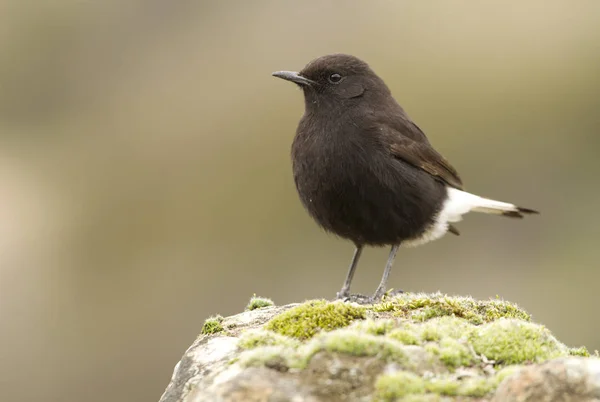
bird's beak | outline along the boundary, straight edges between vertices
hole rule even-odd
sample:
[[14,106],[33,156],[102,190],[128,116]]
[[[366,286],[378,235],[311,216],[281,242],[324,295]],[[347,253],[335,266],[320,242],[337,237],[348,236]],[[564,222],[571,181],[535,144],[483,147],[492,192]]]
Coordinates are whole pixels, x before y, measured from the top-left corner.
[[290,71],[280,71],[272,73],[273,76],[289,81],[293,82],[302,86],[311,86],[315,84],[315,82],[300,75],[299,73]]

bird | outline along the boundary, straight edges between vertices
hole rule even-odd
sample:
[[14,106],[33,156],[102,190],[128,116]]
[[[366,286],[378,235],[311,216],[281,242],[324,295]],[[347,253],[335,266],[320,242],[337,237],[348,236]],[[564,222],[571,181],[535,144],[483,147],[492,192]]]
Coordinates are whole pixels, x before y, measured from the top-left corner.
[[336,295],[336,299],[351,300],[350,286],[364,247],[391,247],[380,283],[368,302],[375,302],[387,294],[387,283],[399,246],[412,247],[422,245],[440,238],[449,232],[455,235],[460,234],[454,224],[470,211],[516,218],[539,213],[535,210],[483,197],[467,192],[457,171],[431,144],[423,131],[415,124],[393,96],[390,89],[365,61],[348,54],[337,53],[319,57],[311,61],[300,71],[276,71],[272,76],[294,83],[302,89],[305,103],[304,112],[298,124],[291,148],[293,178],[301,202],[308,213],[324,230],[352,242],[355,248],[342,288]]

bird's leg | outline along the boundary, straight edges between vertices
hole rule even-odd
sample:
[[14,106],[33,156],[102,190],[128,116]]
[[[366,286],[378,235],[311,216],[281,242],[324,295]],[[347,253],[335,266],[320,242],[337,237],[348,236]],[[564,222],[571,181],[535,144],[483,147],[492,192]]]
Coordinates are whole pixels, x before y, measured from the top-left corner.
[[342,288],[337,294],[337,299],[343,299],[349,296],[350,286],[360,257],[362,252],[363,246],[361,245],[356,245],[352,260],[350,264],[346,279]]
[[399,243],[392,246],[385,268],[381,281],[373,296],[372,297],[372,301],[375,302],[380,300],[384,294],[386,290],[388,278],[395,259],[395,257],[399,247]]

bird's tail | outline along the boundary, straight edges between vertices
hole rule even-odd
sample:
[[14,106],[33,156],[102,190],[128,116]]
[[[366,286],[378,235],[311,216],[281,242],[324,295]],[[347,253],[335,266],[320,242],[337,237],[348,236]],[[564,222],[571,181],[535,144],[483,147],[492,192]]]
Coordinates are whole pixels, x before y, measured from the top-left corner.
[[540,214],[536,210],[520,207],[513,204],[497,201],[480,197],[478,197],[480,201],[479,205],[475,206],[472,210],[478,212],[493,214],[498,214],[504,216],[515,218],[522,218],[526,215],[531,214]]
[[520,207],[513,204],[489,199],[485,198],[469,193],[453,188],[448,188],[448,199],[447,203],[444,207],[448,213],[448,222],[453,222],[460,221],[463,214],[472,211],[491,214],[495,214],[515,218],[522,218],[528,214],[540,214],[536,210]]

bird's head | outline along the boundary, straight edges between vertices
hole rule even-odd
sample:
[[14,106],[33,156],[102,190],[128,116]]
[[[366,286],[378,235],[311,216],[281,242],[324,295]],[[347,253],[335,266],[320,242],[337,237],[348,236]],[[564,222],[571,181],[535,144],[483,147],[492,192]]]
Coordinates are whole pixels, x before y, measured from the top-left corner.
[[363,98],[368,98],[372,96],[389,96],[390,92],[386,85],[365,62],[353,56],[344,54],[333,54],[320,57],[308,63],[300,72],[284,71],[275,72],[271,75],[296,83],[303,89],[305,97],[307,110],[318,109],[327,109],[340,104],[348,105],[364,103]]

